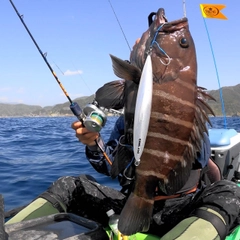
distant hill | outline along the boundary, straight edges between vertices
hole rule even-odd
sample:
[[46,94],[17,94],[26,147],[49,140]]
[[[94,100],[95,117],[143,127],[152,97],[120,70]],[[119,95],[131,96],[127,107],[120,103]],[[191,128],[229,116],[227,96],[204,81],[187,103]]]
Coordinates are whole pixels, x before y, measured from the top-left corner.
[[43,112],[45,110],[40,106],[31,105],[19,104],[8,104],[0,103],[0,115],[1,117],[10,116],[27,116],[35,114],[33,113],[38,113],[38,114]]
[[[56,104],[58,105],[44,107],[32,105],[18,104],[10,104],[0,103],[0,117],[15,117],[19,116],[23,117],[36,116],[54,116],[73,115],[69,107],[71,103],[67,102],[66,102],[62,104]],[[74,100],[72,101],[76,102],[82,107],[89,103],[93,103],[92,102],[94,98],[94,95],[90,95],[92,96],[81,97]]]
[[[0,103],[0,117],[14,117],[21,116],[25,117],[30,116],[64,116],[68,115],[72,116],[73,115],[69,107],[69,102],[64,102],[66,103],[59,104],[52,106],[43,107],[34,105],[16,104],[10,104]],[[227,116],[231,116],[235,115],[240,116],[240,84],[235,86],[223,87],[222,90],[222,94],[225,108],[225,112]],[[207,92],[217,100],[208,102],[214,111],[216,116],[221,116],[223,115],[222,111],[222,107],[220,99],[220,90],[212,90]],[[78,103],[82,108],[87,104],[92,102],[94,98],[94,94],[90,96],[87,96],[74,99],[73,101]]]
[[[231,116],[236,115],[240,116],[240,84],[239,84],[235,86],[230,86],[221,88],[222,90],[222,94],[224,105],[225,113],[227,116]],[[214,111],[216,116],[221,116],[223,115],[222,110],[222,106],[220,98],[220,91],[218,90],[212,90],[207,92],[216,99],[216,102],[212,101],[209,101],[209,105],[211,106]]]
[[[69,107],[70,107],[70,103],[68,102],[64,102],[66,103],[54,105],[51,109],[51,114],[64,115],[69,115],[67,114],[73,115],[73,114]],[[90,95],[92,96],[81,97],[73,100],[73,102],[77,102],[81,108],[82,108],[89,103],[92,103],[94,99],[94,95]]]

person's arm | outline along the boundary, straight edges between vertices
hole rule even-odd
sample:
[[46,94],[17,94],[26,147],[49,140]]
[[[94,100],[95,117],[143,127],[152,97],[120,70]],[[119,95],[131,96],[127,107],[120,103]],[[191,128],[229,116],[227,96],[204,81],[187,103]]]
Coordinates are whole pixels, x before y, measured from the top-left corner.
[[121,116],[116,122],[113,130],[109,139],[109,140],[106,145],[104,143],[99,133],[90,132],[85,128],[83,127],[81,122],[75,122],[72,124],[72,128],[76,131],[76,136],[80,142],[86,145],[86,156],[89,161],[93,167],[97,172],[102,173],[108,176],[109,176],[110,166],[99,148],[96,144],[95,140],[100,141],[99,143],[105,151],[109,158],[113,161],[114,150],[117,145],[118,141],[118,140],[123,133],[124,124],[123,120],[123,116]]

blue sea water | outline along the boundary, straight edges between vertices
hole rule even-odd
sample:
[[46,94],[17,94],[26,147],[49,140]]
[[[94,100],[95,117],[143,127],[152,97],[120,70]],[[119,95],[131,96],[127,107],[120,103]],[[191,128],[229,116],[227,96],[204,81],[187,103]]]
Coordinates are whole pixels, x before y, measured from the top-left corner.
[[[41,193],[47,189],[49,185],[59,177],[69,175],[76,176],[82,174],[89,174],[96,178],[100,183],[115,188],[119,188],[117,182],[106,176],[97,173],[91,166],[85,157],[85,146],[79,142],[75,136],[75,132],[71,127],[72,122],[76,121],[76,117],[36,117],[34,118],[0,118],[0,194],[4,196],[5,210],[7,211],[14,208],[25,205]],[[108,117],[106,125],[101,132],[103,139],[107,141],[117,117]],[[227,117],[227,128],[233,128],[240,133],[240,118],[236,117]],[[224,119],[221,117],[210,118],[214,128],[224,128]]]

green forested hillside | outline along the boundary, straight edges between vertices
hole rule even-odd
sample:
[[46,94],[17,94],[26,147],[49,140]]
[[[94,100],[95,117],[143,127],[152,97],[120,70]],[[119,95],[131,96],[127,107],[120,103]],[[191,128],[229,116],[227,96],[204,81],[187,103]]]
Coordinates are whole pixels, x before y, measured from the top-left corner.
[[[69,107],[71,103],[67,102],[66,102],[62,104],[56,104],[58,105],[44,107],[31,105],[17,104],[8,104],[0,103],[0,117],[8,117],[13,116],[11,117],[22,116],[55,116],[68,115],[72,115],[72,113]],[[83,97],[73,100],[79,104],[79,106],[83,107],[87,104],[92,102],[94,98],[94,95],[91,96]]]
[[[223,87],[222,90],[222,94],[225,112],[227,116],[237,115],[240,116],[240,84],[239,84],[235,86]],[[223,115],[222,110],[222,106],[220,96],[220,91],[218,90],[214,90],[207,92],[216,99],[216,102],[212,101],[209,101],[209,105],[211,106],[214,111],[216,116],[220,116]]]
[[[19,104],[8,104],[0,103],[0,117],[19,116],[52,116],[73,115],[69,108],[70,102],[64,102],[66,103],[59,104],[52,106],[44,107],[31,105]],[[235,86],[223,87],[222,89],[222,93],[225,111],[226,115],[229,116],[236,115],[240,116],[240,84]],[[222,110],[222,106],[220,98],[220,90],[212,90],[207,92],[217,100],[208,102],[214,111],[216,116],[223,116]],[[83,108],[87,104],[92,102],[94,98],[94,95],[90,95],[92,96],[81,97],[74,100],[76,102]]]
[[29,105],[21,104],[6,104],[0,103],[0,116],[23,116],[32,115],[34,112],[38,112],[39,113],[43,111],[43,108],[40,106]]

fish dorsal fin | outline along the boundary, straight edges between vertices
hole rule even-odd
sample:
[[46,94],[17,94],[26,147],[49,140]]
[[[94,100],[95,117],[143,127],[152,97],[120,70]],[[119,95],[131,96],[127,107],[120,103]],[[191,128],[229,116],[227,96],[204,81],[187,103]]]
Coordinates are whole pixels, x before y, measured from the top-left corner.
[[123,79],[130,80],[134,81],[137,85],[139,83],[141,76],[141,70],[137,67],[128,62],[114,56],[110,54],[110,56],[112,60],[113,69],[116,76]]
[[[216,101],[215,98],[214,98],[206,92],[206,89],[198,86],[197,89],[197,104],[200,108],[200,110],[203,109],[207,115],[211,115],[215,116],[214,112],[213,111],[209,105],[208,106],[208,101],[211,100]],[[208,116],[206,119],[209,123],[211,125],[210,121],[208,120]]]
[[114,80],[116,81],[112,81],[105,84],[100,88],[96,91],[95,96],[95,100],[97,101],[100,106],[107,108],[112,108],[116,110],[122,109],[124,105],[123,101],[123,97],[125,82],[125,80]]

